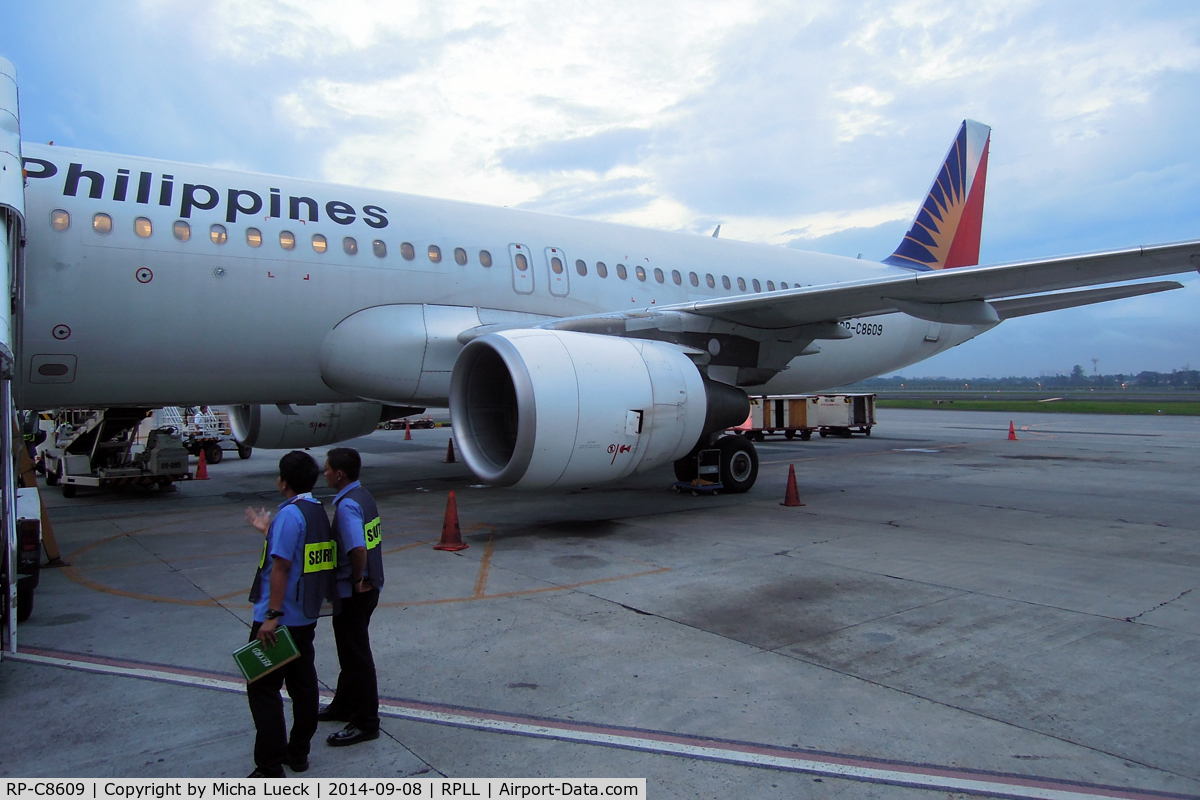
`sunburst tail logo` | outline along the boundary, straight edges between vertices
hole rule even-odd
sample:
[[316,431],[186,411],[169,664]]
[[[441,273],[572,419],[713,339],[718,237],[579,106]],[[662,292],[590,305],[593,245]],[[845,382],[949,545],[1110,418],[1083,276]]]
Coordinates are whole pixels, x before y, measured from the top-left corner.
[[964,120],[942,166],[900,247],[883,262],[920,270],[939,269],[978,264],[991,127],[971,120]]

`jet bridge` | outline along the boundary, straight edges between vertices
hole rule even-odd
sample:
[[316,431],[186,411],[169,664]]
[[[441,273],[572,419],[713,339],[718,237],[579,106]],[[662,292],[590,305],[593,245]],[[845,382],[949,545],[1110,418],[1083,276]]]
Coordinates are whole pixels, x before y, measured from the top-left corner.
[[16,481],[13,442],[14,417],[12,383],[15,360],[14,352],[19,346],[13,333],[19,329],[14,318],[14,310],[19,314],[21,300],[19,290],[24,257],[25,205],[16,70],[9,61],[0,58],[0,248],[3,252],[3,276],[8,298],[0,304],[0,497],[0,515],[4,532],[4,540],[1,587],[4,594],[0,606],[3,610],[3,627],[0,631],[0,659],[4,652],[15,653],[17,644],[17,574]]

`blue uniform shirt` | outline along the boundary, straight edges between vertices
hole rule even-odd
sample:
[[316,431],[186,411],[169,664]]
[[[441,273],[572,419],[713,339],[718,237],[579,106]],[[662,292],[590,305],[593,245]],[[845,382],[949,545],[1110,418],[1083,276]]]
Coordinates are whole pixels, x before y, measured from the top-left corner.
[[[279,623],[286,626],[301,626],[315,624],[317,620],[305,616],[299,590],[300,579],[303,575],[304,562],[305,520],[300,510],[294,507],[294,503],[303,502],[318,503],[309,492],[291,498],[280,505],[267,533],[266,552],[268,560],[276,556],[291,562],[286,591],[282,608],[284,614]],[[270,570],[262,574],[261,596],[254,606],[254,621],[263,623],[270,600]]]
[[[338,564],[350,564],[349,551],[357,547],[366,548],[363,512],[361,506],[353,499],[342,499],[346,493],[360,486],[360,482],[356,480],[341,490],[334,499],[336,529],[339,534],[337,543],[338,551]],[[351,581],[352,573],[347,571],[345,577],[337,582],[339,596],[344,598],[352,596],[353,591]],[[364,566],[364,576],[369,577],[368,569]]]

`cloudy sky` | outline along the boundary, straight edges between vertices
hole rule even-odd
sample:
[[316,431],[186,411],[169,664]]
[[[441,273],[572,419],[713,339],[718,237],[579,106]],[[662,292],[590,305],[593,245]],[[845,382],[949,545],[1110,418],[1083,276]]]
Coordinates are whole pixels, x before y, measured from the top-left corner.
[[[1200,237],[1200,12],[1195,2],[924,2],[574,2],[374,2],[299,0],[98,3],[63,1],[9,7],[0,34],[0,52],[19,69],[23,136],[31,140],[343,182],[708,235],[721,222],[722,236],[881,260],[898,244],[963,117],[993,125],[981,262],[986,263]],[[1105,373],[1200,367],[1200,279],[1177,292],[1011,321],[979,339],[904,372],[910,375],[992,376],[1065,372],[1096,357]]]

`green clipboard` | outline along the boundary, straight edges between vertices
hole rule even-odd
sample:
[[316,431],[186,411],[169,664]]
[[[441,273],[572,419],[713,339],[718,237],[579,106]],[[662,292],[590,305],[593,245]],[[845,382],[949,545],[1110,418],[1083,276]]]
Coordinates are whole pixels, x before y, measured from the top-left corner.
[[300,653],[289,631],[284,625],[276,629],[276,646],[268,648],[256,639],[235,650],[232,655],[244,677],[250,683],[300,657]]

